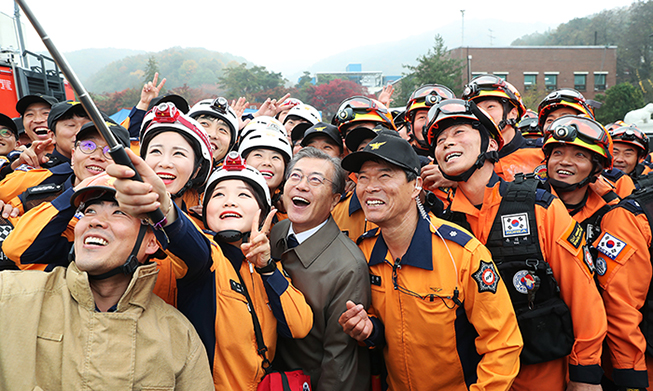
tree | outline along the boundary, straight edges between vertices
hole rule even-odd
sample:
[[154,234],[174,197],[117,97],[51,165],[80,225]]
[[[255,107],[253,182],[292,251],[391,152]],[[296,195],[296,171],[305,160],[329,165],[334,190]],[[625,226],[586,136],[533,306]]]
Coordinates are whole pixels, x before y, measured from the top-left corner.
[[307,103],[322,111],[322,117],[325,122],[329,122],[331,117],[335,114],[339,104],[345,99],[355,95],[367,95],[367,89],[359,84],[350,80],[335,79],[326,84],[321,84],[317,86],[313,87],[312,94]]
[[254,94],[258,92],[273,89],[284,84],[286,80],[282,77],[281,73],[268,72],[265,67],[259,66],[254,66],[248,69],[246,63],[242,63],[236,66],[231,66],[224,69],[224,75],[219,78],[219,85],[225,89],[225,97],[229,99],[235,99],[239,97],[245,97],[252,102],[256,102]]
[[620,83],[606,90],[605,94],[596,94],[596,100],[603,103],[602,107],[596,110],[596,118],[600,123],[605,124],[611,123],[624,118],[625,114],[632,110],[640,108],[644,106],[644,100],[642,92],[629,83]]
[[159,72],[159,68],[156,60],[154,56],[153,55],[149,57],[146,65],[144,74],[143,79],[144,84],[154,79],[154,75],[158,72]]
[[406,102],[414,90],[421,85],[437,83],[449,87],[458,95],[462,92],[461,82],[463,69],[464,65],[462,60],[450,58],[447,47],[444,44],[444,39],[437,33],[434,39],[434,46],[424,55],[417,57],[417,65],[413,66],[409,65],[403,65],[409,72],[405,73],[403,78],[396,89],[394,101],[399,102]]

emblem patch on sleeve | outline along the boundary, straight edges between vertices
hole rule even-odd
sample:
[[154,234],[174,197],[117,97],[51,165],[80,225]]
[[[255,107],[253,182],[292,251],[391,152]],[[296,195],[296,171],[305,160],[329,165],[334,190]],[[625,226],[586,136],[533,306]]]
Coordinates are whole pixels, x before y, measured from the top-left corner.
[[604,276],[607,270],[607,264],[605,260],[600,256],[598,256],[596,262],[596,271],[599,276]]
[[576,248],[578,248],[582,240],[583,234],[583,230],[579,223],[577,221],[572,231],[567,238],[567,240],[570,244]]
[[593,261],[593,258],[590,252],[589,247],[589,246],[585,245],[587,246],[583,246],[583,259],[585,263],[590,271],[590,273],[594,273],[595,269],[595,265]]
[[506,238],[517,236],[521,236],[530,235],[530,228],[527,213],[520,213],[516,214],[508,215],[501,216],[501,218],[503,229],[503,237]]
[[605,233],[602,237],[597,247],[598,251],[604,254],[611,259],[615,260],[616,258],[626,246],[626,243],[609,234],[610,233]]
[[472,276],[477,283],[479,293],[486,292],[496,293],[497,288],[500,277],[493,263],[489,262],[481,261],[479,268]]

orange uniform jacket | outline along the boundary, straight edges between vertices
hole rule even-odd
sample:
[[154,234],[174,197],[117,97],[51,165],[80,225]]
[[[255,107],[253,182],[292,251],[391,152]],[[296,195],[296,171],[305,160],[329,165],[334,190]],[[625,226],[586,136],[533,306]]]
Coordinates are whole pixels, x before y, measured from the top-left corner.
[[[388,382],[390,390],[436,390],[440,391],[469,390],[507,390],[519,370],[519,355],[523,344],[507,289],[497,273],[496,268],[487,249],[466,231],[450,223],[429,215],[434,226],[438,228],[439,236],[424,218],[420,218],[410,246],[399,262],[401,267],[393,268],[395,263],[384,241],[382,232],[375,230],[369,231],[359,246],[369,261],[372,301],[370,312],[381,321],[383,328],[375,320],[375,329],[371,339],[385,340],[384,356],[388,372]],[[396,289],[392,271],[396,272]]]
[[[609,356],[613,369],[613,379],[618,386],[632,388],[644,388],[653,383],[653,359],[645,354],[647,343],[639,326],[642,320],[642,314],[639,310],[644,305],[653,275],[649,250],[651,243],[651,232],[649,222],[641,209],[634,201],[627,199],[606,214],[601,223],[602,233],[594,243],[598,251],[596,262],[596,272],[602,290],[602,294],[606,309],[608,322],[608,332],[606,340]],[[629,204],[628,210],[623,204]],[[647,377],[647,363],[649,368]]]
[[[560,295],[571,311],[575,342],[569,357],[569,376],[571,380],[597,384],[601,379],[600,359],[602,350],[602,342],[606,334],[607,324],[605,312],[602,301],[593,279],[593,265],[591,259],[586,260],[583,253],[584,239],[573,235],[577,230],[577,223],[569,216],[563,203],[558,199],[549,195],[551,203],[547,205],[536,204],[535,209],[541,252],[551,267],[560,288]],[[503,181],[494,174],[485,190],[483,202],[480,210],[470,203],[461,190],[457,191],[451,206],[452,211],[464,213],[474,235],[484,244],[487,240],[502,199],[501,190]],[[564,390],[566,381],[565,358],[523,367],[513,386],[514,390]]]
[[342,232],[346,234],[352,241],[356,242],[359,237],[364,233],[378,226],[372,222],[368,222],[364,214],[359,200],[354,189],[348,194],[337,204],[332,212],[332,215],[336,223]]
[[614,187],[616,192],[620,198],[624,198],[631,194],[635,189],[635,184],[632,177],[626,174],[622,171],[618,169],[613,169],[611,170],[604,170],[601,176],[608,180]]
[[540,145],[534,144],[529,144],[523,137],[520,132],[516,131],[513,139],[499,151],[499,162],[495,163],[494,170],[501,178],[507,181],[513,181],[516,173],[534,173],[542,179],[546,178],[546,170],[545,157]]

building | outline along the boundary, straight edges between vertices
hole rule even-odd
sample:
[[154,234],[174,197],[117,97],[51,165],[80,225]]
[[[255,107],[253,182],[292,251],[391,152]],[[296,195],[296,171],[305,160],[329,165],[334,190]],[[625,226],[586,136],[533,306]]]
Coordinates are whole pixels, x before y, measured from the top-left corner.
[[461,47],[450,50],[451,58],[458,58],[466,61],[465,71],[467,72],[466,82],[477,75],[488,73],[503,77],[517,88],[521,93],[544,87],[545,92],[562,88],[573,88],[581,92],[588,99],[594,99],[596,93],[601,93],[608,88],[616,84],[617,46],[510,46],[508,47]]
[[338,78],[353,81],[367,88],[369,93],[375,93],[381,90],[384,85],[395,82],[401,78],[401,76],[384,76],[381,71],[362,71],[362,64],[348,64],[344,72],[316,72],[312,82],[316,84],[322,81],[321,78]]

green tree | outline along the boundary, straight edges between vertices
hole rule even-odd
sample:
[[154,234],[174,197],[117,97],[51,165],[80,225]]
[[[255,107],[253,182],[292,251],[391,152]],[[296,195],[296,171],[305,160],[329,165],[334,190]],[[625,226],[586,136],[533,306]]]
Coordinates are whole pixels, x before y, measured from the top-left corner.
[[417,65],[402,65],[409,71],[404,73],[403,79],[399,82],[393,97],[395,102],[406,102],[414,90],[421,85],[426,84],[440,84],[450,87],[458,96],[462,91],[461,81],[464,64],[462,60],[450,58],[447,47],[444,44],[444,39],[437,33],[434,39],[434,46],[424,55],[417,57]]
[[154,79],[154,75],[158,72],[159,72],[159,68],[156,60],[154,56],[152,54],[148,59],[145,69],[144,75],[143,78],[144,84]]
[[644,106],[644,100],[642,92],[629,83],[620,83],[606,90],[605,94],[597,94],[595,98],[599,102],[603,103],[602,107],[596,110],[596,118],[600,123],[605,124],[611,123],[624,118],[625,114],[632,110],[640,108]]
[[245,97],[252,102],[256,102],[255,93],[266,90],[271,90],[283,85],[286,80],[282,77],[281,73],[269,72],[265,67],[259,66],[254,66],[248,69],[246,63],[242,63],[236,66],[230,66],[224,69],[223,76],[219,77],[219,86],[225,89],[225,97],[229,99],[235,99],[239,97]]

